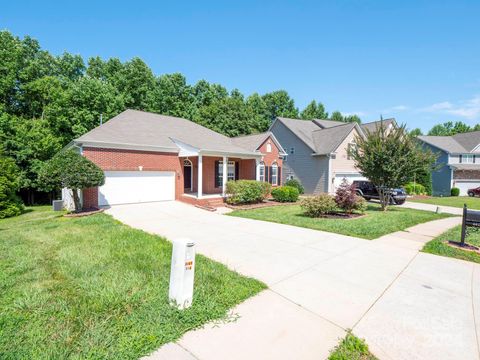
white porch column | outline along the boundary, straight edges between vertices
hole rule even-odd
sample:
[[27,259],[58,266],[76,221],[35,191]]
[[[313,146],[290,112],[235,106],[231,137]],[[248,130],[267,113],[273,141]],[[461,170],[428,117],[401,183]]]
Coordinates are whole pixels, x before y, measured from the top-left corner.
[[200,198],[203,196],[203,166],[202,155],[199,154],[198,157],[198,172],[197,191],[197,197]]
[[222,186],[222,195],[225,196],[226,194],[226,185],[228,178],[228,158],[225,156],[223,156],[223,167]]
[[260,181],[260,162],[257,158],[255,161],[256,161],[256,180],[259,181]]

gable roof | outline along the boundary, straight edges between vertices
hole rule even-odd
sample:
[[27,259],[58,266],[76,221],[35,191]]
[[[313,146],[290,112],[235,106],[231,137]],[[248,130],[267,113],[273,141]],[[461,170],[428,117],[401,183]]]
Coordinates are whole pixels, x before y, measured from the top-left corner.
[[448,153],[469,153],[474,151],[480,144],[480,131],[475,131],[471,132],[463,133],[450,136],[417,136],[422,141]]
[[269,131],[266,132],[255,134],[239,136],[232,138],[233,143],[238,146],[250,151],[257,151],[260,146],[270,137],[276,145],[280,153],[286,155],[284,150],[278,141],[273,134]]
[[321,128],[312,120],[304,120],[287,118],[281,117],[277,117],[276,120],[281,122],[301,140],[315,152],[315,147],[312,136],[312,132]]
[[315,146],[315,155],[326,155],[334,152],[351,132],[355,128],[359,126],[355,123],[343,123],[343,125],[336,126],[324,129],[317,130],[313,132],[313,139]]
[[356,128],[359,134],[363,135],[363,132],[360,126],[356,123],[350,123],[328,120],[321,120],[317,119],[311,120],[292,119],[288,118],[278,117],[275,120],[280,122],[292,132],[312,150],[314,155],[326,155],[335,151],[338,147],[353,129]]
[[259,154],[237,145],[228,137],[186,119],[129,109],[114,117],[100,126],[75,139],[73,143],[98,146],[104,146],[114,145],[132,148],[150,148],[163,151],[180,152],[175,140],[188,145],[201,151],[243,155],[257,155]]
[[396,125],[396,121],[394,118],[390,118],[388,119],[380,120],[362,124],[360,126],[363,131],[372,132],[376,130],[377,128],[381,123],[383,121],[384,126],[388,127],[388,126],[392,125]]

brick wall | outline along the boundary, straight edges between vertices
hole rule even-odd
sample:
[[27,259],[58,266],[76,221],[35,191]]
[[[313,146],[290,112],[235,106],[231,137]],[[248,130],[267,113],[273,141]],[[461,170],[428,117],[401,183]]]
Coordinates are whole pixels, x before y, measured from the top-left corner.
[[[175,197],[177,200],[183,193],[183,163],[176,153],[163,153],[155,152],[117,149],[95,148],[89,148],[83,148],[83,155],[96,164],[104,171],[140,171],[138,167],[142,167],[142,171],[172,171],[176,172]],[[88,207],[98,206],[98,188],[85,189],[83,193],[84,201],[84,207]]]
[[[269,136],[259,148],[259,151],[263,154],[262,161],[264,162],[266,167],[270,167],[275,161],[280,169],[283,167],[283,162],[281,158],[280,157],[280,151],[273,140]],[[271,152],[267,152],[267,147],[269,143],[271,146]],[[282,180],[281,179],[282,175],[278,180],[278,184],[281,185]],[[283,172],[283,169],[279,170]]]

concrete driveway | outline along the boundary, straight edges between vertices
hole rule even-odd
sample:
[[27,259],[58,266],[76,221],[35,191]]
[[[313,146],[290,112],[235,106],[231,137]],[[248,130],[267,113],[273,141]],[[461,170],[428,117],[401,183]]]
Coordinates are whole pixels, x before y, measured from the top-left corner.
[[330,350],[344,334],[345,329],[352,328],[355,334],[366,339],[372,351],[381,359],[480,359],[477,335],[480,331],[480,265],[417,252],[426,241],[459,223],[459,218],[445,219],[421,225],[371,241],[341,235],[266,222],[220,215],[177,202],[115,206],[106,212],[128,225],[170,238],[188,237],[196,241],[198,252],[223,263],[232,269],[266,282],[270,289],[238,306],[235,310],[241,316],[238,321],[220,326],[208,326],[203,329],[187,333],[176,343],[164,347],[152,355],[155,359],[246,359],[317,359],[326,358]]

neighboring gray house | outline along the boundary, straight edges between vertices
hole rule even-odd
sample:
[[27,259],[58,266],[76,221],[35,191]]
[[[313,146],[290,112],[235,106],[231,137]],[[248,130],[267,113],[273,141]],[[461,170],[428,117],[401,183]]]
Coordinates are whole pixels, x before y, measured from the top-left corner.
[[[352,159],[348,155],[348,147],[354,146],[355,135],[363,136],[366,131],[373,131],[380,123],[379,121],[360,125],[353,123],[347,123],[329,120],[302,120],[277,117],[271,126],[270,130],[287,154],[283,162],[283,169],[282,178],[283,182],[289,179],[299,179],[305,188],[306,193],[318,193],[327,192],[332,193],[341,182],[345,178],[351,182],[355,180],[366,180],[355,167]],[[394,119],[383,120],[384,125],[390,128],[396,124]]]
[[452,187],[456,187],[460,189],[460,195],[467,195],[467,189],[474,188],[480,186],[480,131],[476,131],[450,136],[419,136],[418,139],[422,141],[425,147],[438,154],[437,165],[439,170],[433,170],[432,175],[433,195],[440,196],[449,196]]

